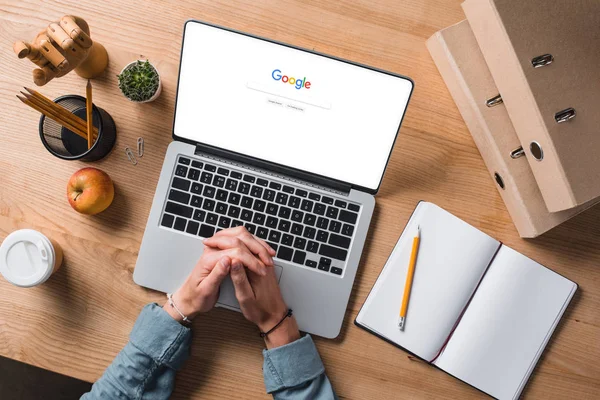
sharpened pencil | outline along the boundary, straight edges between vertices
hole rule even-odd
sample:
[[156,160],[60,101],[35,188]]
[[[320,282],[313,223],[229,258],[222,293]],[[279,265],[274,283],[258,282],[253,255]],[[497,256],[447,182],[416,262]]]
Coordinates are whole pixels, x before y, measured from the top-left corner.
[[93,108],[92,97],[92,86],[90,80],[88,79],[86,87],[86,117],[87,127],[88,145],[88,149],[92,148],[93,142],[93,121],[92,112]]
[[420,225],[417,228],[417,235],[414,237],[413,242],[412,250],[408,268],[404,290],[403,298],[399,314],[398,324],[399,330],[404,330],[409,299],[412,286],[417,256],[418,251],[420,242]]
[[[83,132],[87,131],[87,125],[86,121],[72,113],[72,112],[36,91],[32,89],[25,87],[24,89],[30,94],[28,95],[22,92],[21,92],[24,96],[32,102],[45,107],[42,108],[51,110],[55,113],[60,115],[66,120],[70,121],[72,125],[79,127]],[[93,131],[94,133],[94,138],[98,136],[98,130],[94,127]]]
[[[74,133],[78,135],[87,140],[87,133],[79,128],[79,127],[74,125],[69,121],[64,119],[64,117],[58,114],[53,110],[46,108],[38,103],[34,103],[30,98],[18,96],[17,94],[17,98],[24,103],[47,117],[53,120],[60,125],[68,129]],[[23,93],[24,96],[26,95]]]

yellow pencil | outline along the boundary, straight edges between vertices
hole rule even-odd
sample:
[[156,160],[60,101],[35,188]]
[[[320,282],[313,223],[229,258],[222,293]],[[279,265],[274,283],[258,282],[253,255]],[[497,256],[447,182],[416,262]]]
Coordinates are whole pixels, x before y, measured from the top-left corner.
[[411,256],[405,284],[403,298],[399,314],[398,324],[399,330],[404,330],[405,321],[413,279],[417,256],[420,240],[420,225],[417,228],[417,235],[414,237]]
[[93,117],[92,113],[93,109],[92,96],[92,86],[89,78],[86,87],[86,117],[87,133],[87,137],[88,149],[92,148],[93,142]]

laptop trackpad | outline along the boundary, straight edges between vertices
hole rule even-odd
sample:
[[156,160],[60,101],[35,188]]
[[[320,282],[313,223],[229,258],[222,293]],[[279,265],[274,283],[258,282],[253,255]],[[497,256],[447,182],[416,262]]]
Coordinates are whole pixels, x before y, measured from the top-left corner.
[[[217,302],[216,306],[232,309],[239,311],[240,307],[236,297],[234,288],[230,277],[228,276],[221,285],[220,290],[220,295]],[[277,265],[274,266],[277,280],[279,284],[282,274],[283,268]]]

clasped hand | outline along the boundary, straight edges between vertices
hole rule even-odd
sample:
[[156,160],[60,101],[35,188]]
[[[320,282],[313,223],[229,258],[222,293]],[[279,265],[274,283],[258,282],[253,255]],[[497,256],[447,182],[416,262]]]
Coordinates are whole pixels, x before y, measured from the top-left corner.
[[[244,316],[250,321],[256,324],[262,332],[266,332],[278,323],[287,312],[287,308],[280,291],[274,269],[273,259],[275,252],[267,243],[251,234],[242,226],[221,231],[211,238],[204,240],[205,251],[184,284],[173,295],[173,300],[181,312],[190,319],[213,308],[218,299],[220,284],[230,274],[235,290],[236,296]],[[275,332],[266,338],[267,348],[276,347],[295,340],[300,337],[294,317],[287,319]],[[167,303],[163,307],[175,320],[182,321],[179,313]]]

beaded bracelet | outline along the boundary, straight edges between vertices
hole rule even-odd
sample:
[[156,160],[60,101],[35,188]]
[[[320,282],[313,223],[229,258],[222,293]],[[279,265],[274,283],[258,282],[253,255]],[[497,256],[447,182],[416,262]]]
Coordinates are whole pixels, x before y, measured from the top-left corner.
[[290,317],[293,315],[293,311],[292,309],[288,309],[287,312],[281,320],[271,329],[266,332],[260,332],[260,337],[263,338],[264,338],[271,333],[276,329],[284,322],[286,318]]
[[169,304],[181,317],[184,323],[189,324],[191,324],[191,320],[179,310],[172,298],[173,295],[169,293],[168,292],[167,296]]

